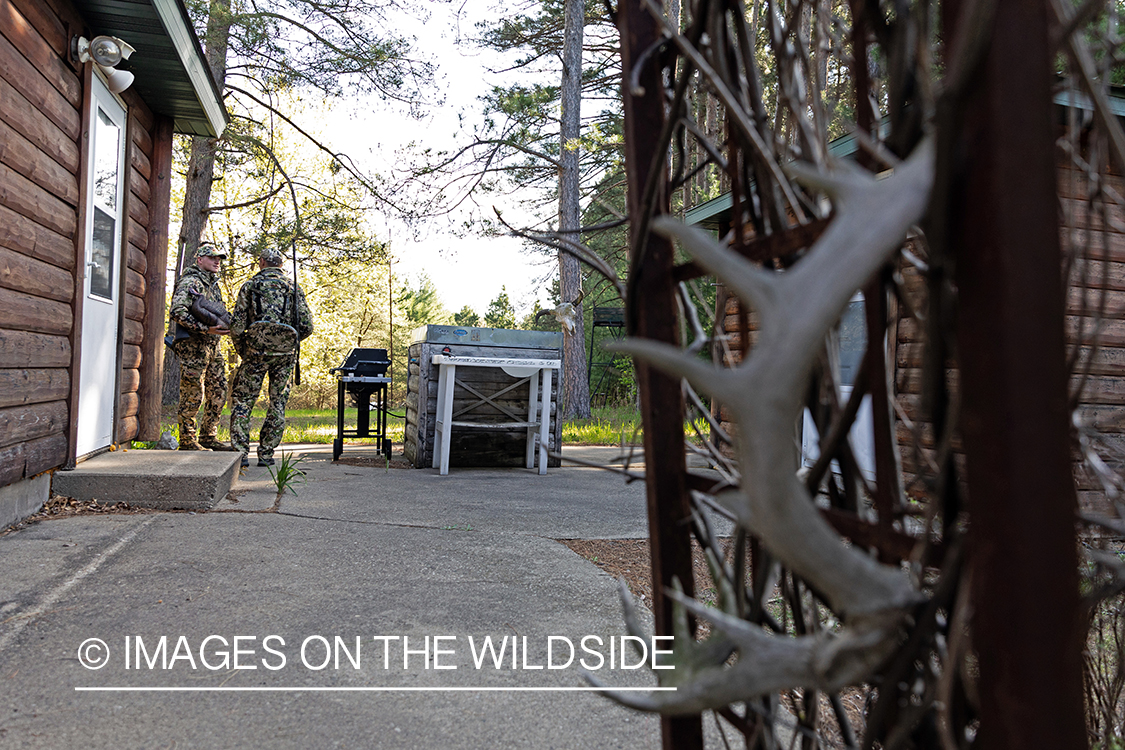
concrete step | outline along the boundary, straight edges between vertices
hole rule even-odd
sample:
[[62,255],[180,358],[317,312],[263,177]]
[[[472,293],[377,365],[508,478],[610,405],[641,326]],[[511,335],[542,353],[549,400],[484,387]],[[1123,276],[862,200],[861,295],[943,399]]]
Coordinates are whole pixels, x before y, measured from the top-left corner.
[[52,487],[54,493],[81,500],[95,499],[103,503],[125,502],[136,507],[197,510],[210,508],[225,497],[231,488],[238,471],[240,454],[236,452],[206,452],[151,450],[108,451],[82,462],[74,470],[54,472]]

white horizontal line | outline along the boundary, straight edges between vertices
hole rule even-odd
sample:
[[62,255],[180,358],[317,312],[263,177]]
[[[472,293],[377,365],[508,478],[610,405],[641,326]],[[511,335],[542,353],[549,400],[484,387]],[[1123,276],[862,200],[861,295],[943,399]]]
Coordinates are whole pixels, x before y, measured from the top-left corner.
[[177,686],[167,687],[144,687],[128,686],[90,687],[76,686],[74,691],[85,692],[612,692],[651,691],[676,691],[677,687],[622,687],[618,688],[600,687],[327,687],[228,687],[224,686],[210,687]]

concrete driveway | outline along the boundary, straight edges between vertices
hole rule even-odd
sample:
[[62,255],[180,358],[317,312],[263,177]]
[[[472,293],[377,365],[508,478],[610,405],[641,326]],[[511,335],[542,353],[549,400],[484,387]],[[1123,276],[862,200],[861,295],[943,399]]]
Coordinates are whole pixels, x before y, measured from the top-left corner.
[[[322,448],[305,449],[307,481],[271,511],[277,493],[265,469],[252,467],[239,478],[232,497],[206,513],[82,516],[40,522],[0,538],[0,747],[136,747],[639,748],[659,746],[658,720],[619,707],[586,687],[578,669],[580,657],[604,679],[622,687],[654,686],[647,669],[621,669],[620,637],[624,634],[614,581],[555,539],[646,537],[644,486],[595,469],[564,466],[542,477],[525,470],[452,469],[447,477],[430,470],[367,468],[334,464]],[[496,659],[483,649],[490,637]],[[569,643],[576,655],[566,666]]]

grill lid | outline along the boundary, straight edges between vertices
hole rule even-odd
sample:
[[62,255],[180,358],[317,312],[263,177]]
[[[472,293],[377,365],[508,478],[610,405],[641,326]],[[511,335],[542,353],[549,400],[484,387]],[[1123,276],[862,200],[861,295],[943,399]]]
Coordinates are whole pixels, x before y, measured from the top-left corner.
[[384,376],[391,363],[386,349],[364,348],[354,348],[349,354],[342,365],[331,370],[331,372],[345,375],[364,376]]

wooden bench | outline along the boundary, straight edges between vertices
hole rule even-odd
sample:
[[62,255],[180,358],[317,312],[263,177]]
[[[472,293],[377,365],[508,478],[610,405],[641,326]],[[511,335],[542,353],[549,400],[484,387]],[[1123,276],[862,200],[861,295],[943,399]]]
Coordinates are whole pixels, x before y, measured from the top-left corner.
[[[511,430],[526,429],[526,468],[535,468],[535,445],[537,435],[539,444],[538,474],[546,474],[549,438],[552,383],[552,372],[561,368],[561,360],[476,357],[439,354],[432,357],[432,364],[439,366],[433,469],[438,468],[441,475],[448,474],[452,428],[495,430]],[[492,394],[484,394],[471,385],[456,379],[457,366],[464,367],[487,367],[498,368],[519,380]],[[497,399],[525,382],[529,384],[528,410],[526,419],[499,403]],[[457,418],[484,404],[490,404],[512,420],[500,422],[471,421]],[[454,386],[460,386],[478,399],[453,414]],[[540,393],[542,393],[542,409],[540,409]]]

